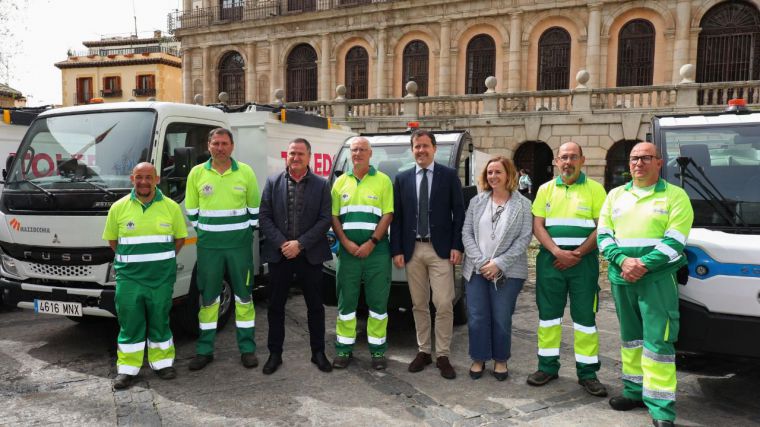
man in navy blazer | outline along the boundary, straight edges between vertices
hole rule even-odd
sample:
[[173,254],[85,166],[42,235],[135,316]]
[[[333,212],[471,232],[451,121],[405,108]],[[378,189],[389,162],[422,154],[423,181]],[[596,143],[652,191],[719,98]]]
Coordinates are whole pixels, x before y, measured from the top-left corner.
[[435,327],[436,365],[444,378],[452,379],[457,376],[449,361],[450,347],[453,330],[453,303],[455,296],[453,266],[461,262],[463,249],[461,234],[465,215],[461,183],[456,170],[435,162],[436,140],[432,132],[417,129],[411,136],[411,147],[416,163],[415,167],[397,175],[394,185],[394,216],[391,228],[391,248],[394,264],[399,268],[406,268],[412,302],[419,352],[407,369],[411,372],[420,372],[427,365],[432,363],[431,322],[429,307],[432,288],[432,298],[436,311]]
[[332,368],[324,353],[325,317],[321,291],[322,263],[332,257],[326,235],[331,223],[331,199],[329,183],[323,178],[314,174],[308,166],[311,156],[311,147],[309,142],[301,137],[289,143],[286,159],[286,170],[267,178],[260,205],[259,222],[264,238],[261,258],[268,263],[270,274],[268,316],[269,329],[268,340],[269,358],[263,368],[263,374],[273,374],[281,364],[284,338],[284,311],[291,283],[295,281],[301,286],[306,303],[312,355],[311,361],[322,371],[330,372]]

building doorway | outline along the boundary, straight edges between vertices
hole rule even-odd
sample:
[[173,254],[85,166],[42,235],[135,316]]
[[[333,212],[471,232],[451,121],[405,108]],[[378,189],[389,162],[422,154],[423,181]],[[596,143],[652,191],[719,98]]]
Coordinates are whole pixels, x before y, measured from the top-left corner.
[[608,151],[606,157],[606,161],[604,183],[605,189],[608,193],[612,189],[625,184],[631,180],[629,165],[629,156],[633,146],[641,141],[635,140],[622,140],[615,143]]
[[514,162],[517,169],[525,169],[528,173],[532,182],[531,194],[535,196],[536,192],[541,185],[553,178],[553,153],[547,144],[541,141],[527,141],[520,145],[514,156]]

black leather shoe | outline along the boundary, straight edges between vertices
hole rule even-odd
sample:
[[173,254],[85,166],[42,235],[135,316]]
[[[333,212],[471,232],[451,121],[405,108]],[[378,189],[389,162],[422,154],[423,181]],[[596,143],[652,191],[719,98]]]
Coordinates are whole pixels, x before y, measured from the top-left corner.
[[493,371],[493,376],[499,381],[505,381],[508,377],[509,374],[508,369],[507,371],[501,372],[499,372]]
[[[481,378],[485,369],[485,363],[483,362],[473,362],[469,371],[469,375],[471,379],[476,380]],[[472,367],[476,365],[478,363],[482,364],[481,365],[481,370],[477,371],[473,371]]]
[[456,379],[456,373],[447,356],[439,356],[436,361],[436,366],[439,370],[442,377],[446,379]]
[[282,363],[281,353],[271,353],[268,358],[268,359],[263,367],[262,373],[266,375],[270,375],[274,373],[279,367]]
[[194,371],[203,369],[207,365],[213,361],[214,357],[213,355],[204,355],[198,354],[189,362],[189,370]]
[[617,411],[628,411],[637,408],[643,408],[647,405],[641,400],[636,400],[627,398],[623,396],[615,396],[610,399],[609,403],[612,408]]
[[371,365],[373,369],[378,370],[385,370],[387,367],[387,361],[383,354],[373,354],[371,358]]
[[430,354],[422,352],[418,352],[413,361],[408,365],[408,371],[413,373],[418,372],[424,370],[425,366],[432,364],[432,358]]
[[241,356],[241,361],[244,367],[248,369],[255,368],[257,367],[259,363],[256,354],[253,352],[248,352],[246,353],[242,353]]
[[586,392],[594,396],[601,397],[605,397],[608,395],[606,387],[597,379],[579,379],[578,383],[584,388]]
[[332,372],[332,366],[329,361],[326,357],[324,352],[319,352],[314,352],[311,358],[311,362],[317,366],[320,371],[325,372]]
[[136,376],[124,374],[118,374],[115,379],[113,383],[113,389],[120,390],[125,389],[131,386]]
[[155,371],[158,377],[164,380],[168,380],[175,379],[177,375],[176,372],[175,368],[170,366],[171,367],[166,367]]
[[653,422],[653,426],[658,427],[674,427],[675,425],[673,421],[665,420],[659,420],[653,419],[652,422]]
[[539,370],[531,374],[527,379],[527,384],[534,386],[542,386],[548,383],[553,380],[558,378],[558,374],[551,375]]

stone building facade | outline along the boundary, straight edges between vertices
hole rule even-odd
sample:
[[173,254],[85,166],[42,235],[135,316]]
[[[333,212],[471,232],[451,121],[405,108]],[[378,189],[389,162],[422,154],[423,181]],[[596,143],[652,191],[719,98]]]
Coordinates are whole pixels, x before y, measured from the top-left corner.
[[[585,145],[589,174],[611,185],[620,166],[612,163],[625,156],[634,142],[644,138],[652,114],[712,109],[728,95],[745,93],[709,86],[725,82],[759,80],[760,58],[753,50],[760,40],[760,14],[757,1],[719,0],[618,0],[589,2],[569,0],[184,0],[184,9],[170,16],[171,29],[182,44],[183,99],[188,103],[200,94],[204,103],[214,102],[219,91],[228,92],[231,103],[271,103],[278,88],[285,92],[280,101],[330,114],[358,131],[388,131],[404,129],[409,118],[419,119],[425,128],[470,128],[476,148],[513,157],[519,166],[541,171],[539,180],[551,175],[551,151],[566,140],[574,139]],[[414,114],[403,106],[409,95],[418,96]],[[676,86],[694,82],[706,85],[703,89]],[[410,94],[405,86],[412,79],[418,89]],[[588,90],[588,106],[577,105],[576,99],[584,99]],[[494,76],[490,89],[484,84],[487,76]],[[336,86],[345,86],[345,91],[335,92]]]

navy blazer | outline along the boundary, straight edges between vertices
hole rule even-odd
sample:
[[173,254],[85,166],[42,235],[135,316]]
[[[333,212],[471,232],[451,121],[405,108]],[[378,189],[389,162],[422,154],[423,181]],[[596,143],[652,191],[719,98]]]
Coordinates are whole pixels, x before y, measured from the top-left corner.
[[[461,182],[455,169],[436,163],[433,170],[432,187],[429,199],[429,225],[431,242],[436,253],[439,257],[449,259],[452,248],[463,252],[461,236],[465,214]],[[391,247],[392,255],[404,254],[405,262],[409,262],[413,254],[417,232],[417,212],[418,202],[416,184],[416,166],[397,175],[394,184],[394,214],[391,229]]]
[[[312,173],[309,168],[307,175],[306,187],[303,193],[305,198],[303,209],[298,221],[303,225],[301,235],[296,238],[304,247],[303,253],[310,264],[316,265],[332,258],[332,254],[328,243],[326,234],[330,227],[332,219],[330,185],[325,179]],[[284,258],[279,248],[287,239],[288,218],[287,209],[287,171],[284,172],[268,177],[262,196],[259,215],[259,225],[265,238],[262,245],[262,259],[266,262],[278,262]]]

